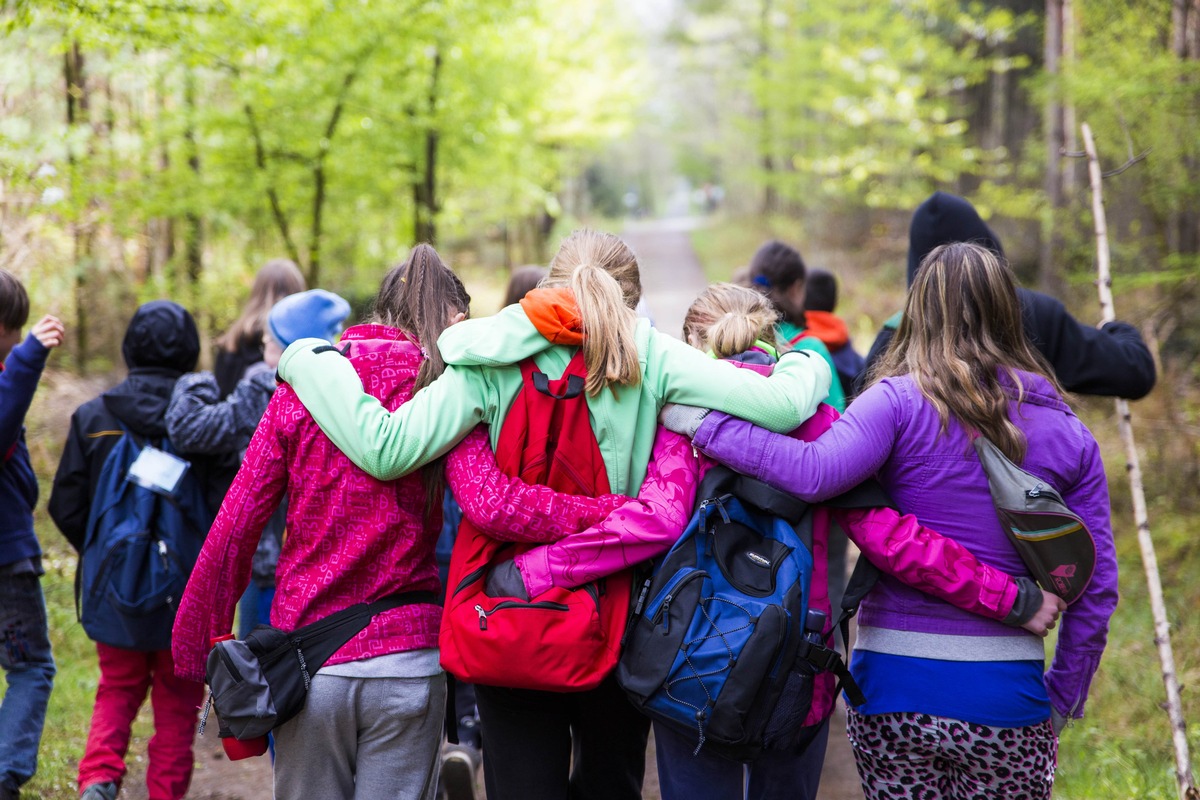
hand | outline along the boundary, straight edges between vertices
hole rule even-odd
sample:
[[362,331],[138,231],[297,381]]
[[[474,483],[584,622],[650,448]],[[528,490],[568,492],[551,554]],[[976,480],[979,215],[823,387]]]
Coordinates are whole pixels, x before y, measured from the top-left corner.
[[662,425],[672,431],[692,439],[701,423],[710,410],[682,404],[667,403],[662,409],[659,416],[659,420]]
[[31,329],[31,334],[47,349],[52,349],[62,344],[65,337],[65,329],[62,322],[54,316],[46,315],[37,322]]
[[1042,602],[1040,607],[1030,619],[1021,626],[1025,629],[1044,638],[1048,635],[1049,630],[1053,629],[1060,614],[1067,609],[1066,603],[1059,596],[1041,589]]
[[530,599],[525,587],[522,576],[513,559],[497,564],[488,574],[485,585],[485,593],[490,597],[510,597],[525,601]]

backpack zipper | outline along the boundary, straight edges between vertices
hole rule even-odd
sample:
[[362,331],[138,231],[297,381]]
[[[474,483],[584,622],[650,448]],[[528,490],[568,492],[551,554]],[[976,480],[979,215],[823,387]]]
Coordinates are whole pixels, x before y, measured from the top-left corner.
[[473,607],[479,617],[479,627],[481,631],[487,631],[487,617],[499,610],[508,608],[515,609],[541,609],[565,612],[569,610],[568,606],[564,604],[550,601],[542,601],[529,603],[516,601],[503,601],[494,606],[490,611],[483,608],[482,604],[477,604]]

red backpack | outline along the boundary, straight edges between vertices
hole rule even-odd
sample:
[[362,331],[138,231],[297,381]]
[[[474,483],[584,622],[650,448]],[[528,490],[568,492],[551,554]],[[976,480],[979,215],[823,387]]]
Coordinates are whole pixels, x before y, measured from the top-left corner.
[[[629,610],[632,574],[627,570],[574,589],[554,588],[528,600],[488,596],[483,588],[490,568],[538,546],[500,541],[481,532],[463,520],[452,553],[439,643],[443,668],[465,682],[506,687],[558,691],[581,691],[594,688],[615,669]],[[521,363],[523,384],[501,428],[496,451],[498,465],[505,474],[566,493],[594,496],[609,492],[605,465],[589,420],[584,386],[586,370],[579,350],[559,380],[550,380],[528,359]]]

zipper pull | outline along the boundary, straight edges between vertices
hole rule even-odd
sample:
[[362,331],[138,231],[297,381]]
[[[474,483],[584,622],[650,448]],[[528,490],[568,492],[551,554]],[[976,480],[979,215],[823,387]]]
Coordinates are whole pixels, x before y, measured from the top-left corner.
[[213,695],[210,689],[202,711],[198,731],[198,735],[203,736],[209,714],[212,706],[213,699]]
[[664,635],[668,635],[670,623],[669,610],[673,598],[673,594],[668,594],[664,601],[662,610],[664,627]]
[[473,609],[478,613],[479,621],[479,626],[481,631],[487,631],[487,613],[479,603]]
[[651,585],[651,579],[646,579],[643,583],[635,605],[633,616],[640,616]]
[[1038,483],[1034,488],[1026,492],[1027,497],[1032,498],[1036,498],[1040,496],[1042,492],[1043,487],[1043,483]]

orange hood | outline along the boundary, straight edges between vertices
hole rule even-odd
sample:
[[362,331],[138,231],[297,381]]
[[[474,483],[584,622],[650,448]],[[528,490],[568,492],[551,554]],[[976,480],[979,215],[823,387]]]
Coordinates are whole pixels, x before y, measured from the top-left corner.
[[527,293],[520,303],[526,315],[537,331],[553,344],[576,346],[582,345],[584,337],[582,319],[573,294],[569,288],[538,288]]
[[842,319],[831,312],[819,311],[806,311],[805,318],[807,332],[817,338],[831,350],[839,349],[849,343],[850,338],[847,323]]

